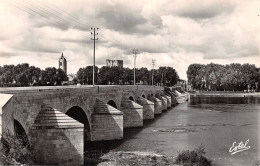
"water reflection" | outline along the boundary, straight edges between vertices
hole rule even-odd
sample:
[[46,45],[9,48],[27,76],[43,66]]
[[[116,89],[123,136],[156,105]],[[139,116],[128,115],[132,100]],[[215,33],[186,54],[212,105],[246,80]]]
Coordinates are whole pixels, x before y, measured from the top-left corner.
[[256,97],[191,97],[190,103],[189,104],[191,105],[202,104],[252,104],[258,104],[260,100],[260,98]]

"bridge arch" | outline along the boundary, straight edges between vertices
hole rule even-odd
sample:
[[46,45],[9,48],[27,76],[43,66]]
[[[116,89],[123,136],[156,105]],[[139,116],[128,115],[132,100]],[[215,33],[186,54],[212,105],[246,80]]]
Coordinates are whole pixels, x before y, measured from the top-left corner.
[[117,109],[118,108],[114,100],[110,100],[106,103],[109,105]]
[[84,124],[84,142],[88,141],[89,139],[90,141],[90,125],[88,117],[84,110],[81,107],[77,106],[73,106],[67,110],[65,114],[83,124]]
[[18,120],[14,119],[14,133],[22,142],[23,146],[27,147],[28,145],[29,147],[29,142],[28,137],[24,128]]
[[131,95],[129,98],[129,100],[134,101],[134,99]]

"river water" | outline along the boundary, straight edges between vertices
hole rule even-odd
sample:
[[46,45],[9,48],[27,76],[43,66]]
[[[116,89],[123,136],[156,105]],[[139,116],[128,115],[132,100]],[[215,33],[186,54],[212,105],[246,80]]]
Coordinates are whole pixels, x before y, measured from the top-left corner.
[[[192,97],[190,101],[183,104],[179,104],[165,112],[151,121],[145,123],[144,128],[130,129],[124,133],[124,139],[120,145],[113,149],[113,151],[155,151],[170,156],[177,156],[178,151],[189,149],[192,149],[201,145],[205,147],[206,156],[211,159],[214,165],[237,166],[243,166],[252,165],[253,161],[260,159],[260,98],[242,98],[196,97]],[[249,143],[245,146],[251,147],[247,150],[231,155],[229,149],[236,140],[236,145],[241,142],[245,143],[248,139]]]

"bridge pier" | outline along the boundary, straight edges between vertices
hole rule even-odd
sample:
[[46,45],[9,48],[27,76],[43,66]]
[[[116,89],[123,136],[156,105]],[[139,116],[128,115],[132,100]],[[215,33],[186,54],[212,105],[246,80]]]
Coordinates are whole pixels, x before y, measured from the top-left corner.
[[[2,137],[3,131],[4,133],[6,129],[11,127],[12,129],[14,128],[13,125],[8,124],[7,126],[6,121],[8,122],[10,117],[7,119],[7,117],[3,116],[9,112],[13,112],[11,111],[13,106],[14,105],[7,105],[7,104],[11,99],[14,96],[11,94],[0,94],[0,140]],[[12,130],[8,129],[12,132],[14,131]]]
[[34,123],[30,132],[31,132],[29,139],[31,144],[33,148],[33,151],[35,155],[35,161],[37,164],[66,165],[84,165],[84,125],[66,115],[59,111],[55,110],[51,108],[43,108],[36,118]]
[[151,96],[150,95],[149,100],[154,103],[154,114],[156,115],[157,114],[161,114],[162,112],[162,100],[159,99],[153,96]]
[[141,105],[142,107],[143,105],[143,119],[154,119],[154,103],[148,100],[143,97],[138,96],[137,99],[137,103]]
[[121,103],[121,107],[120,109],[123,113],[123,126],[124,128],[137,127],[142,127],[143,125],[143,106],[140,105],[136,103],[135,102],[128,99],[123,99]]
[[113,107],[108,104],[103,103],[101,100],[97,99],[94,108],[95,112],[91,114],[92,119],[91,128],[91,141],[111,140],[118,140],[123,139],[123,113],[117,109]]
[[167,109],[172,107],[170,106],[172,105],[171,102],[171,97],[167,95],[165,95],[165,97],[167,100]]
[[173,106],[177,104],[177,101],[175,96],[172,92],[168,92],[168,93],[171,97],[171,105]]
[[167,98],[163,97],[165,96],[157,95],[156,97],[161,100],[162,106],[161,104],[161,109],[162,111],[166,111],[167,109]]

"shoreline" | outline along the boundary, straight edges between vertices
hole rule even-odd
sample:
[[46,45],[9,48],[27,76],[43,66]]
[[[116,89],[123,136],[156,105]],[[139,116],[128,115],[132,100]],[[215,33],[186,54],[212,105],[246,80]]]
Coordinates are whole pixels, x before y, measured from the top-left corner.
[[218,91],[206,91],[195,93],[190,93],[190,96],[193,97],[260,97],[260,92],[251,92],[253,93],[247,92],[230,92],[226,91],[228,92]]
[[175,161],[175,157],[171,157],[153,152],[147,152],[149,151],[144,152],[140,151],[117,151],[119,152],[110,151],[110,152],[100,157],[101,158],[101,162],[96,165],[99,166],[106,166],[110,165],[117,166],[126,165],[130,166],[141,165],[155,165],[162,166],[166,165],[179,166],[184,166],[181,164],[176,164]]

